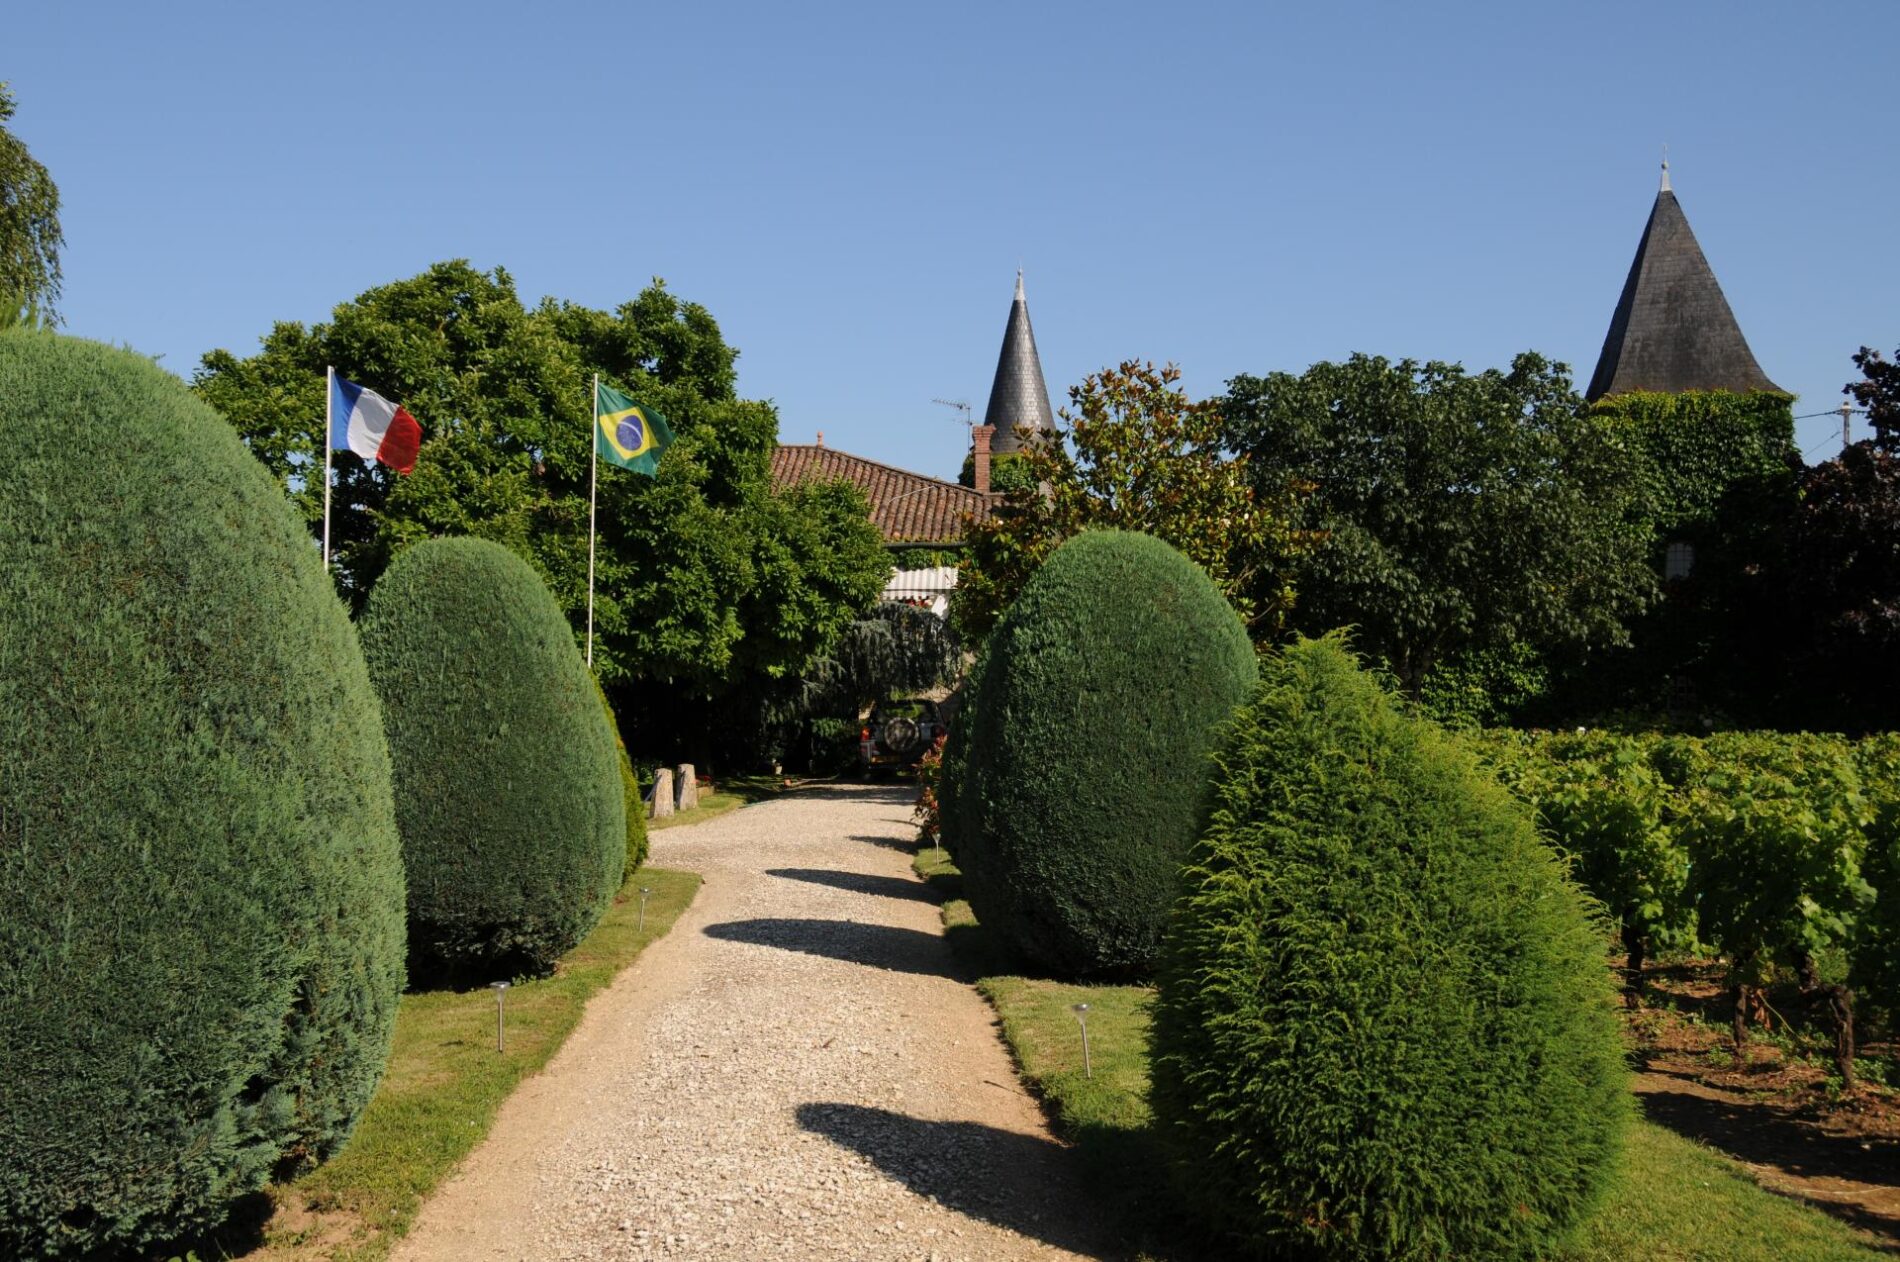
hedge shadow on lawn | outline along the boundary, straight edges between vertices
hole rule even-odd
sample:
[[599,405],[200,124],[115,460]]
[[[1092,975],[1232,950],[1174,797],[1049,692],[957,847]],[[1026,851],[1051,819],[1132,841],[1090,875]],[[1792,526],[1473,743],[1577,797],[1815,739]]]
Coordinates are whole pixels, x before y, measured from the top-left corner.
[[766,946],[889,970],[929,976],[961,977],[943,937],[910,929],[851,921],[811,918],[758,918],[708,925],[701,932],[715,939]]
[[1063,1173],[1057,1167],[1076,1160],[1069,1149],[1053,1141],[972,1122],[926,1121],[883,1109],[852,1104],[810,1102],[796,1107],[798,1125],[862,1156],[914,1192],[966,1217],[991,1223],[1050,1245],[1094,1257],[1103,1243],[1064,1221],[1065,1215],[1047,1213],[1044,1198],[1048,1185]]
[[[1830,1134],[1791,1118],[1774,1115],[1761,1108],[1707,1097],[1687,1091],[1664,1090],[1639,1092],[1638,1100],[1648,1120],[1752,1166],[1781,1170],[1803,1179],[1835,1179],[1900,1188],[1900,1144]],[[1793,1196],[1849,1224],[1890,1239],[1900,1235],[1900,1217],[1871,1211],[1860,1205],[1819,1197]],[[1789,1194],[1764,1182],[1763,1189],[1781,1195]]]
[[921,881],[840,870],[804,868],[767,869],[767,875],[880,897],[904,900],[934,902],[930,888]]

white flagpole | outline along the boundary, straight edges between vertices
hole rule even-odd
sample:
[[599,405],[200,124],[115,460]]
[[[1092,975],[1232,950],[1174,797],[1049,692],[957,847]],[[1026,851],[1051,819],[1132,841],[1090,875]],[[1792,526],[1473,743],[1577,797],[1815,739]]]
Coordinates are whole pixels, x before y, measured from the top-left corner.
[[326,572],[330,565],[331,446],[332,421],[332,402],[334,395],[334,366],[326,366],[325,408],[325,425],[321,439],[324,449],[324,514],[323,537],[323,561]]
[[593,420],[590,429],[590,516],[586,664],[591,668],[593,632],[596,518],[597,506],[597,481],[599,410],[599,376],[596,372],[593,381],[592,410]]

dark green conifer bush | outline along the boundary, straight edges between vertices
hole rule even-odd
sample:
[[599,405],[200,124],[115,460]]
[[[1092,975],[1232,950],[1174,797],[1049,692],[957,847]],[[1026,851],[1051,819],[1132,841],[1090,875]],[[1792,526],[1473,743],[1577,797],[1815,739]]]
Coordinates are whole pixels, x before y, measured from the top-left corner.
[[402,978],[403,893],[386,747],[357,638],[297,514],[226,423],[149,359],[72,338],[0,332],[0,1258],[128,1255],[221,1221],[234,1198],[333,1152],[348,1135],[384,1070]]
[[382,706],[394,773],[397,816],[408,883],[411,958],[417,970],[457,974],[544,973],[598,921],[622,881],[629,839],[613,727],[565,619],[539,576],[513,552],[487,540],[455,538],[421,542],[398,554],[369,597],[361,621],[364,653]]
[[1256,679],[1253,650],[1239,618],[1204,571],[1161,540],[1125,531],[1090,531],[1067,542],[1043,564],[987,640],[976,702],[945,757],[956,784],[946,805],[957,831],[951,841],[976,916],[1029,961],[1064,975],[1138,975],[1150,969],[1195,829],[1209,755],[1222,728]]
[[626,822],[626,845],[622,881],[630,877],[646,860],[649,848],[644,797],[635,771],[610,703],[596,682],[602,705],[614,735]]
[[1534,1257],[1583,1215],[1609,1179],[1629,1105],[1606,953],[1606,933],[1522,807],[1478,769],[1470,754],[1429,723],[1403,714],[1337,639],[1303,642],[1270,660],[1217,765],[1206,830],[1194,852],[1164,952],[1154,1023],[1153,1098],[1158,1122],[1179,1156],[1185,1191],[1215,1223],[1250,1252],[1287,1251],[1338,1260]]

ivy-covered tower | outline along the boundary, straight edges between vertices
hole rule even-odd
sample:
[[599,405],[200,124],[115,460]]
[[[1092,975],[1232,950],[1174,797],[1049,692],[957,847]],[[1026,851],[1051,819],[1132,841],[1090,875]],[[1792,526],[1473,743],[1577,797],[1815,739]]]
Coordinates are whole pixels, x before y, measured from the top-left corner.
[[1779,648],[1761,575],[1778,567],[1779,524],[1794,499],[1800,460],[1794,437],[1793,399],[1762,371],[1673,192],[1665,161],[1662,182],[1620,296],[1587,395],[1592,413],[1623,427],[1639,457],[1640,501],[1663,591],[1661,603],[1631,629],[1632,647],[1592,668],[1599,685],[1621,677],[1595,699],[1600,706],[1666,710],[1683,716],[1746,715]]
[[1038,434],[1054,434],[1055,423],[1027,309],[1020,269],[984,420],[986,426],[995,427],[991,453],[1002,456],[1018,451],[1023,443],[1019,428]]
[[1781,392],[1759,366],[1671,188],[1668,166],[1664,161],[1661,185],[1619,300],[1586,397],[1593,402],[1608,395],[1636,392],[1682,393],[1688,391]]

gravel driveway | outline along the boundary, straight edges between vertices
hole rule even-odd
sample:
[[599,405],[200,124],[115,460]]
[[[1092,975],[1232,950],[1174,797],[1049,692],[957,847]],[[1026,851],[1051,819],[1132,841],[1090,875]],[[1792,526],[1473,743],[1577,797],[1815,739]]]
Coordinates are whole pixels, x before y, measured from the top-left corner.
[[978,1260],[1117,1257],[1077,1188],[1072,1154],[1050,1138],[1037,1106],[1022,1093],[985,1001],[959,977],[942,937],[937,908],[909,867],[911,789],[843,787],[803,792],[697,825],[654,832],[652,863],[703,873],[706,885],[673,930],[595,1000],[563,1051],[505,1105],[491,1135],[425,1207],[414,1231],[393,1255],[400,1262],[465,1262],[470,1259],[818,1258]]

